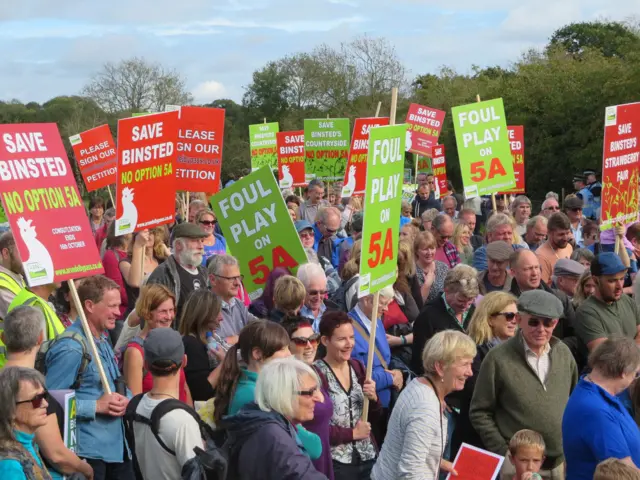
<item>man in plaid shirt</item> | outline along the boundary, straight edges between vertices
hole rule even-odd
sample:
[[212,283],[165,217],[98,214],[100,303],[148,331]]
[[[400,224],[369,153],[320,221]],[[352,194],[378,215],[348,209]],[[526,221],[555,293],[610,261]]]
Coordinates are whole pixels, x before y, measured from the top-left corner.
[[450,240],[452,238],[455,226],[450,216],[445,214],[436,216],[432,223],[432,232],[436,240],[437,244],[435,259],[440,261],[452,268],[461,262],[457,248],[455,246]]

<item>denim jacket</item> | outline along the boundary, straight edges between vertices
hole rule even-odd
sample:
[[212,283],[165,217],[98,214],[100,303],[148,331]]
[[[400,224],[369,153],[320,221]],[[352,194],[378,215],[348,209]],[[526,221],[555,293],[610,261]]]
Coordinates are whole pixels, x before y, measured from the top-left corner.
[[[122,418],[96,414],[97,401],[104,393],[97,367],[90,349],[87,343],[86,348],[88,353],[92,355],[92,361],[86,367],[80,386],[76,391],[77,451],[78,456],[100,460],[109,463],[120,463],[124,461],[123,454],[125,447],[130,458],[131,458],[125,438],[124,426]],[[46,385],[49,390],[69,389],[74,382],[81,362],[82,347],[74,338],[62,338],[54,344],[46,356]],[[106,337],[102,334],[99,339],[94,340],[112,392],[116,391],[115,381],[120,375],[114,352]],[[79,332],[82,337],[86,339],[80,320],[76,320],[67,330]]]

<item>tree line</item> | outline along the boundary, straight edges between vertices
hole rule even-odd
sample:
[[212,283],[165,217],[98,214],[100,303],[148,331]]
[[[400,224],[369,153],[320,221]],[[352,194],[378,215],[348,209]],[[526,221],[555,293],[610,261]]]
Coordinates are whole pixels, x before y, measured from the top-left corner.
[[[462,187],[450,107],[473,102],[478,94],[482,99],[503,98],[509,125],[524,125],[527,192],[534,199],[541,201],[548,190],[571,189],[571,175],[587,168],[601,169],[605,106],[640,101],[640,34],[636,25],[616,22],[572,23],[556,31],[544,49],[526,51],[506,67],[472,67],[467,74],[445,67],[410,78],[393,45],[384,38],[360,37],[336,47],[321,45],[309,52],[296,53],[268,63],[253,74],[240,103],[226,98],[204,105],[226,109],[222,180],[247,173],[250,166],[248,125],[268,120],[280,122],[280,130],[302,129],[304,118],[349,117],[373,116],[379,101],[383,103],[381,116],[389,111],[390,90],[394,86],[400,87],[397,121],[404,120],[410,102],[422,104],[447,111],[440,142],[445,145],[448,175],[456,187]],[[138,57],[115,64],[107,64],[90,79],[78,95],[56,97],[44,103],[0,102],[0,123],[56,122],[80,180],[67,137],[104,123],[109,123],[115,138],[118,120],[135,112],[163,110],[165,105],[186,105],[194,102],[186,87],[186,80],[177,72]],[[408,155],[407,168],[413,164]]]

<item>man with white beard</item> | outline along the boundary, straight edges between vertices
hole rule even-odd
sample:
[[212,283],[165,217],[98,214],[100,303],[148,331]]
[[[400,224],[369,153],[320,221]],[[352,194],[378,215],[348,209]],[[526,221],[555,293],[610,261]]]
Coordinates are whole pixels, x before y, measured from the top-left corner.
[[208,235],[198,225],[191,223],[183,223],[175,226],[172,232],[172,254],[159,266],[154,270],[148,279],[147,283],[153,283],[165,285],[175,294],[176,312],[174,328],[178,329],[178,324],[181,314],[182,307],[191,293],[196,290],[210,287],[209,279],[206,269],[201,266],[204,250],[203,241]]

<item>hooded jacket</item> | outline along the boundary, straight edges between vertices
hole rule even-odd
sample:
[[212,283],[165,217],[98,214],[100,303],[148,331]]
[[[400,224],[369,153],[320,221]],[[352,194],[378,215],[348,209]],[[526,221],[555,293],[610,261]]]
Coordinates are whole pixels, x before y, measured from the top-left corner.
[[240,480],[251,480],[259,478],[265,480],[327,480],[326,476],[316,470],[298,438],[295,427],[282,415],[276,412],[264,412],[253,402],[243,407],[237,414],[224,419],[222,426],[227,432],[227,444],[229,459],[229,478]]

